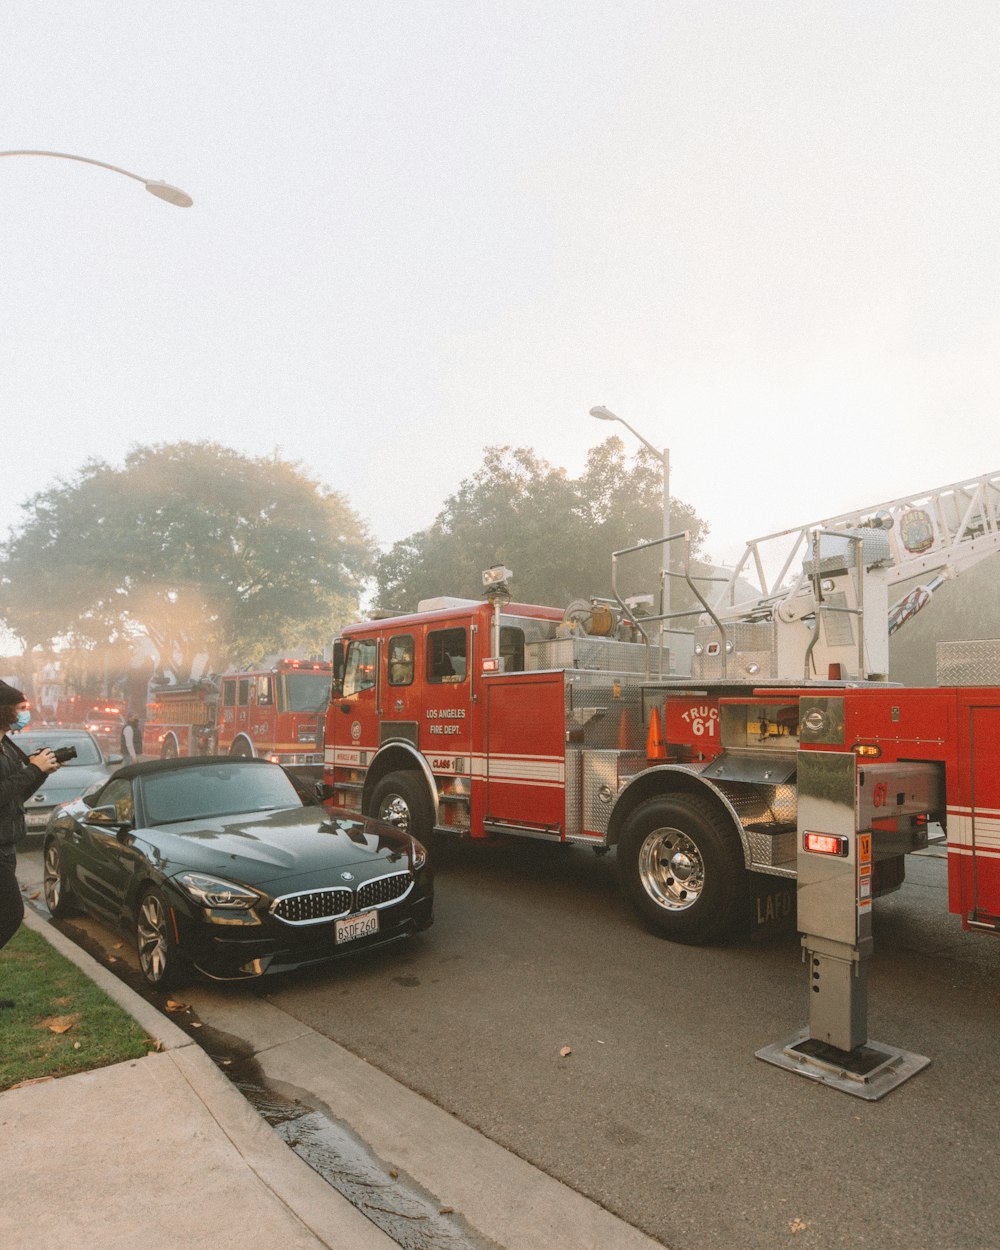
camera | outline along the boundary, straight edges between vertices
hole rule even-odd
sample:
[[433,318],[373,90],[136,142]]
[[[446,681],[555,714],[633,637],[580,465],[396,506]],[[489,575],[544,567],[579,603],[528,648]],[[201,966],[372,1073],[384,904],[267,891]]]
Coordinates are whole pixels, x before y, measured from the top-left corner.
[[52,753],[57,761],[62,764],[77,757],[77,749],[73,746],[64,746],[66,747],[52,749]]

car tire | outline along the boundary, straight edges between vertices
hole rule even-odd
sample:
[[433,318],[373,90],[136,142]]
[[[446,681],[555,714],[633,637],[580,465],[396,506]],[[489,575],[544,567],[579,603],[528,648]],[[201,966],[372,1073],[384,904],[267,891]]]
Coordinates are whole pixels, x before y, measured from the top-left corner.
[[433,812],[425,783],[413,772],[401,771],[389,774],[375,786],[369,806],[368,814],[413,836],[426,847],[429,843],[433,827]]
[[697,795],[663,795],[644,802],[627,818],[617,850],[619,873],[625,895],[649,929],[666,939],[691,944],[708,944],[736,929],[748,916],[748,880],[740,838],[730,819],[710,801]]
[[43,856],[43,894],[50,913],[54,918],[59,919],[78,914],[80,909],[71,891],[65,872],[59,847],[53,839],[45,844]]
[[136,947],[141,971],[145,979],[154,989],[166,990],[180,983],[187,971],[175,938],[167,903],[160,889],[148,888],[141,897],[135,918]]

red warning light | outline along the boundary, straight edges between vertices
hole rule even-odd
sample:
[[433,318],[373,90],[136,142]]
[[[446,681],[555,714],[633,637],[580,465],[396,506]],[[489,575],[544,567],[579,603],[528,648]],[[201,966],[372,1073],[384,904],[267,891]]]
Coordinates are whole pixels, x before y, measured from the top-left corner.
[[806,831],[803,835],[803,849],[810,852],[838,857],[844,857],[848,855],[849,846],[847,837],[843,836]]

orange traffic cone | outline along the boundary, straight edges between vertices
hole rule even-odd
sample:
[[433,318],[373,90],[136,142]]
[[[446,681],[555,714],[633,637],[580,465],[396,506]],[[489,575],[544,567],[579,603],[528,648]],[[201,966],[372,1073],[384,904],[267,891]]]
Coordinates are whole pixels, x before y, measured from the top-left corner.
[[647,759],[666,759],[666,754],[665,744],[661,728],[659,711],[654,708],[651,712],[647,740]]

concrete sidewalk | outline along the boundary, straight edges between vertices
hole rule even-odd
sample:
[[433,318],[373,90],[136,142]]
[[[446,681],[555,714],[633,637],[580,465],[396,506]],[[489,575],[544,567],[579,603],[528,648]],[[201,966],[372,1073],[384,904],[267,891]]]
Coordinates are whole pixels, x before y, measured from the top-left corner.
[[190,1250],[241,1250],[250,1241],[289,1250],[396,1250],[397,1243],[371,1223],[279,1139],[206,1054],[181,1030],[28,907],[25,923],[86,973],[163,1045],[160,1054],[0,1093],[0,1134],[4,1143],[2,1240],[5,1250],[66,1250],[67,1245],[85,1245],[107,1250],[172,1250],[181,1243]]
[[[387,1176],[402,1174],[455,1218],[455,1236],[388,1235],[316,1172],[272,1129],[191,1037],[27,905],[26,924],[80,968],[162,1045],[161,1052],[117,1065],[0,1093],[0,1133],[4,1142],[2,1250],[64,1250],[67,1244],[90,1245],[105,1250],[171,1250],[181,1243],[189,1250],[243,1250],[249,1238],[289,1250],[392,1250],[401,1243],[422,1250],[489,1247],[498,1250],[662,1250],[662,1246],[572,1189],[547,1175],[263,999],[204,983],[185,988],[184,998],[207,1026],[244,1044],[271,1085],[327,1110],[385,1163]],[[42,866],[29,851],[18,865],[22,881]]]

